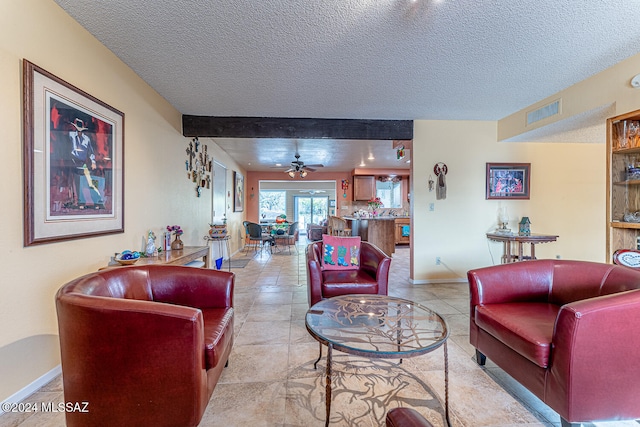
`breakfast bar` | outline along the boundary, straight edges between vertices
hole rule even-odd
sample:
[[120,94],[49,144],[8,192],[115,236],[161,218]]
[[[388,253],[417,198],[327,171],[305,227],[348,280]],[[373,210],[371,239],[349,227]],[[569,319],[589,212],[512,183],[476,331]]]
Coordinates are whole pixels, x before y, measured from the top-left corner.
[[360,236],[362,241],[367,241],[375,245],[390,257],[395,251],[395,221],[396,217],[392,216],[382,216],[378,217],[343,217],[351,223],[352,236]]

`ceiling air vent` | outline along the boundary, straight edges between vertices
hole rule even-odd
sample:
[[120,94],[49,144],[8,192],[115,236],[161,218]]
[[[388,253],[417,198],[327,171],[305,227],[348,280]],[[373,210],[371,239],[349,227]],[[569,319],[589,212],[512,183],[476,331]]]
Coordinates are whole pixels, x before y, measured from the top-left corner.
[[559,114],[560,110],[560,98],[538,109],[531,111],[527,113],[527,126],[557,114]]

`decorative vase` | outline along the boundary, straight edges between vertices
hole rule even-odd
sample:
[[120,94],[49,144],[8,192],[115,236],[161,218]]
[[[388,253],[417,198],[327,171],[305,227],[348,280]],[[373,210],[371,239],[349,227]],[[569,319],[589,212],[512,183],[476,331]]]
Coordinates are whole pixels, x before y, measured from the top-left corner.
[[175,239],[171,244],[171,249],[174,250],[179,250],[183,249],[183,243],[180,238],[180,235],[176,235]]

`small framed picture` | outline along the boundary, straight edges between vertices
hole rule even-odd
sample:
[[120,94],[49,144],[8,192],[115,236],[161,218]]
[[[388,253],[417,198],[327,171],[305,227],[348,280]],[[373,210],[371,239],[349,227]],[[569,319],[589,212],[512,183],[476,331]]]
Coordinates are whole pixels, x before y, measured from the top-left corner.
[[530,199],[530,177],[531,163],[486,163],[486,199]]

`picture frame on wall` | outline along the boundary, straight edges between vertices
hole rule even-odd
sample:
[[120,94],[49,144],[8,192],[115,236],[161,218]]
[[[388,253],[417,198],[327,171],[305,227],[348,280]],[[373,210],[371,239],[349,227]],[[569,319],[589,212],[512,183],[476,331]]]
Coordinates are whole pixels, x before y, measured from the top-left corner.
[[531,163],[486,163],[486,199],[530,199],[530,179]]
[[233,171],[234,193],[234,212],[242,212],[244,208],[244,179],[243,175],[236,171]]
[[124,113],[105,103],[25,59],[23,63],[23,81],[24,103],[23,107],[24,211],[24,245],[27,246],[124,232]]

